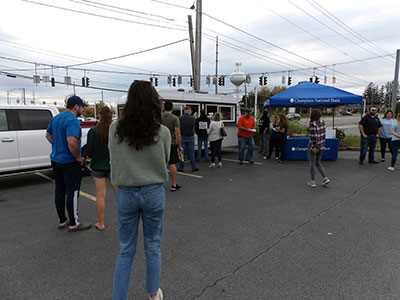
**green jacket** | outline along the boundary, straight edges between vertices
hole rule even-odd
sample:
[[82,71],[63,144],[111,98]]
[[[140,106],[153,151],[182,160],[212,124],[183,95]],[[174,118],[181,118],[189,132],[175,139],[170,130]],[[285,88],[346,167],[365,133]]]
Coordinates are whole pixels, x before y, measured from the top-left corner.
[[87,144],[85,148],[85,155],[91,158],[90,166],[92,170],[110,172],[110,165],[109,150],[105,145],[101,143],[100,138],[97,127],[89,129],[87,140]]
[[136,150],[135,145],[131,145],[126,141],[119,143],[119,139],[115,136],[117,121],[111,124],[109,132],[109,142],[108,146],[110,154],[111,170],[111,181],[114,186],[132,186],[137,187],[166,182],[168,179],[168,174],[167,165],[169,161],[171,144],[171,138],[169,130],[166,126],[160,125],[159,135],[155,138],[159,141],[155,144],[143,146],[142,150]]

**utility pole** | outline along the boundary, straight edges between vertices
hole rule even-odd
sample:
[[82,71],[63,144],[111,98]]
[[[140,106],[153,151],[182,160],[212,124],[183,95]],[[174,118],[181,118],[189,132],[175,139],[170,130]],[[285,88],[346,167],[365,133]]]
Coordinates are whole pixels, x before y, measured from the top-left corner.
[[24,105],[26,105],[26,99],[25,92],[25,88],[22,88],[23,100]]
[[201,31],[202,25],[202,0],[197,0],[196,3],[196,24],[195,45],[195,67],[194,86],[194,90],[195,92],[200,91],[200,82],[201,66],[200,68],[201,62],[201,39],[202,29]]
[[395,71],[393,85],[392,97],[391,108],[394,113],[396,113],[396,105],[398,88],[399,72],[399,67],[400,53],[400,49],[397,50],[396,58]]
[[192,77],[195,78],[196,71],[194,70],[196,69],[195,64],[195,54],[194,45],[193,30],[192,19],[191,15],[188,15],[188,22],[189,34],[190,50],[191,54],[192,70]]
[[[218,78],[218,35],[216,38],[216,65],[215,78]],[[217,94],[218,89],[218,85],[216,82],[215,87],[215,94]]]

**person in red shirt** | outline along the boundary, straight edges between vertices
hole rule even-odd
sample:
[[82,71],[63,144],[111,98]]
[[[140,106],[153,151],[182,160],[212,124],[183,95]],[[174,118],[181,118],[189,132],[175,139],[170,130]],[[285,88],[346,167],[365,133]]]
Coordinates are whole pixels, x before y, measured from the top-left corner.
[[244,115],[241,116],[237,123],[239,129],[237,134],[238,138],[239,158],[240,164],[243,164],[245,148],[246,144],[248,148],[246,156],[246,160],[251,164],[255,163],[253,160],[254,140],[252,136],[255,131],[255,122],[253,117],[251,117],[249,108],[244,111]]

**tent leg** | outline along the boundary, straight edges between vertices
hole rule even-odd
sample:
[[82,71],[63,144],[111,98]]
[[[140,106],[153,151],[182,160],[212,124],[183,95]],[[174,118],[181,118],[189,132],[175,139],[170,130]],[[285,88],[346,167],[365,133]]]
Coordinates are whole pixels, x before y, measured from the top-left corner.
[[332,114],[333,112],[333,120],[332,125],[332,129],[334,129],[334,123],[335,111],[335,107],[332,107],[333,111]]

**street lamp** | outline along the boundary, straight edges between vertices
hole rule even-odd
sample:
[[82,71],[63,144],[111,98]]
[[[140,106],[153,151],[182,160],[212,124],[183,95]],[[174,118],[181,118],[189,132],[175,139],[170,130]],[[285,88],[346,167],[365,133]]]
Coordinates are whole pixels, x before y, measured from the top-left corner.
[[10,104],[9,94],[13,91],[18,89],[21,90],[22,94],[23,101],[24,105],[26,104],[25,93],[25,88],[14,88],[10,90],[7,90],[7,104]]

